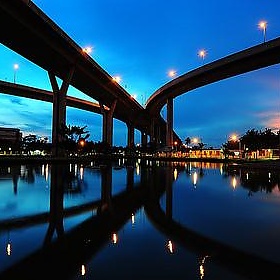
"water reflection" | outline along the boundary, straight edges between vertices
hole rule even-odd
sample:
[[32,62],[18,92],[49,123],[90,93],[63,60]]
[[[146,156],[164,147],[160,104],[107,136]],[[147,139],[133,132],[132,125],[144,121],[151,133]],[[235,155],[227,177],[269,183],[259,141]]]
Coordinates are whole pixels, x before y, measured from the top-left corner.
[[200,279],[203,279],[205,275],[205,265],[206,259],[210,256],[205,255],[207,256],[202,256],[204,257],[200,258],[199,262],[200,266],[199,267],[200,275]]
[[233,188],[237,188],[237,182],[239,181],[240,186],[248,190],[248,195],[251,196],[255,193],[264,191],[267,193],[271,193],[275,190],[279,191],[280,181],[280,172],[275,171],[267,169],[256,168],[252,169],[248,168],[243,168],[235,166],[231,166],[225,165],[223,175],[225,177],[232,177],[232,184]]
[[[67,192],[72,189],[72,182],[75,181],[76,177],[65,165],[54,165],[51,169],[51,176],[50,199],[49,225],[44,242],[44,245],[50,243],[55,232],[56,232],[58,238],[63,236],[64,232],[63,219],[63,195],[65,191]],[[78,189],[80,192],[80,187]]]
[[[199,264],[200,278],[203,279],[205,272],[204,267],[206,259],[211,256],[212,261],[220,263],[243,276],[255,279],[272,279],[271,277],[280,272],[280,268],[278,264],[268,261],[264,258],[238,249],[233,246],[228,245],[203,235],[178,222],[175,218],[171,218],[169,205],[173,199],[173,193],[167,191],[169,188],[168,184],[163,185],[158,183],[154,185],[155,189],[150,197],[149,201],[145,205],[145,210],[149,218],[158,229],[168,236],[177,241],[177,244],[184,247],[188,250],[198,253],[201,257]],[[166,210],[160,204],[159,197],[164,188],[166,191],[166,201],[170,201],[166,205]],[[174,253],[173,244],[170,239],[167,246],[170,253]],[[257,263],[262,266],[256,266]]]
[[[133,170],[131,166],[127,171],[127,187],[121,192],[113,197],[112,194],[112,166],[108,164],[100,165],[99,170],[101,177],[101,191],[99,199],[96,203],[97,209],[95,216],[81,223],[81,225],[66,233],[64,229],[64,218],[65,212],[64,203],[65,195],[70,192],[75,194],[83,191],[82,184],[77,184],[78,180],[83,178],[77,172],[77,168],[73,169],[66,165],[51,165],[50,184],[50,205],[48,229],[43,243],[44,247],[43,251],[40,249],[33,253],[33,257],[24,259],[17,263],[12,269],[8,269],[1,274],[1,279],[19,276],[33,278],[30,274],[34,266],[45,272],[45,275],[53,275],[58,269],[65,274],[73,273],[74,269],[90,248],[94,251],[99,249],[100,245],[106,241],[108,234],[112,235],[112,241],[116,244],[118,240],[117,230],[128,220],[132,218],[133,224],[135,221],[134,214],[136,210],[143,202],[144,194],[147,191],[138,185],[134,189]],[[48,270],[45,266],[45,259],[51,253],[53,262],[48,260]],[[85,273],[85,266],[83,266],[82,273]],[[12,229],[13,225],[11,222],[10,226]],[[73,270],[68,268],[73,266]],[[84,208],[83,204],[80,208]],[[55,234],[57,238],[54,239]]]
[[[17,166],[1,168],[1,178],[7,178],[12,184],[4,188],[7,193],[11,185],[16,199],[21,198],[22,184],[26,182],[35,190],[38,183],[42,181],[42,186],[48,183],[48,200],[45,206],[45,211],[34,209],[25,216],[20,210],[13,219],[3,219],[0,223],[0,237],[5,230],[5,255],[10,257],[15,253],[11,232],[16,236],[17,229],[37,226],[43,224],[37,246],[29,253],[8,264],[5,269],[1,268],[0,279],[16,279],[20,275],[22,279],[38,279],[38,275],[31,276],[35,268],[43,274],[41,278],[51,279],[58,271],[64,275],[63,279],[78,279],[82,276],[98,280],[97,274],[93,276],[92,271],[101,255],[109,262],[113,253],[120,257],[113,259],[118,265],[118,272],[126,276],[127,271],[121,269],[122,265],[137,257],[140,266],[147,265],[147,276],[151,267],[150,258],[165,260],[157,251],[156,243],[163,238],[161,245],[175,261],[169,260],[168,265],[160,265],[162,272],[158,271],[161,280],[172,270],[176,279],[210,279],[207,272],[216,271],[217,266],[222,279],[267,279],[280,270],[278,264],[235,247],[208,236],[206,223],[201,228],[204,234],[193,228],[194,222],[213,210],[208,206],[214,196],[224,191],[225,180],[229,179],[228,185],[237,191],[241,189],[253,193],[261,192],[272,193],[279,190],[279,173],[272,170],[245,169],[214,163],[194,163],[143,161],[129,162],[123,161],[116,163],[98,162],[94,163],[63,165],[64,164]],[[179,263],[188,263],[194,263],[194,268],[189,271],[175,269]],[[67,225],[69,218],[74,219],[85,213],[71,229]],[[99,279],[111,279],[116,272],[112,269]],[[214,179],[215,185],[224,183],[210,193]],[[134,247],[129,246],[125,249],[126,243],[135,240]],[[147,223],[153,224],[153,229],[147,229]],[[134,279],[148,279],[140,276],[133,276]],[[110,244],[114,245],[115,254],[111,250]],[[149,248],[148,254],[144,254],[144,248]],[[214,215],[211,228],[215,228]],[[225,268],[231,272],[220,272]],[[187,214],[188,219],[180,218]],[[219,224],[221,232],[225,229]],[[2,196],[2,202],[8,197]],[[152,237],[148,242],[144,238]],[[36,192],[36,199],[41,196]],[[221,212],[219,219],[224,218]],[[104,274],[105,264],[102,264]],[[211,199],[207,196],[211,193]],[[166,271],[169,266],[170,271]]]

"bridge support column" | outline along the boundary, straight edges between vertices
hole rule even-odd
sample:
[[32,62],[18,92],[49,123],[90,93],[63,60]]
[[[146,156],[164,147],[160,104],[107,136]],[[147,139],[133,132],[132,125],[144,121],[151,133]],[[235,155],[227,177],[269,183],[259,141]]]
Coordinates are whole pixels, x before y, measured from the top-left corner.
[[155,119],[153,118],[151,119],[150,134],[150,142],[155,143],[156,138],[155,137]]
[[147,134],[146,133],[142,131],[141,134],[141,143],[142,147],[146,147],[147,145]]
[[110,109],[111,110],[105,110],[104,105],[102,104],[100,104],[103,117],[103,123],[102,140],[103,142],[108,144],[111,148],[113,140],[113,116],[117,101],[118,100],[115,100],[112,105]]
[[173,98],[169,98],[168,100],[167,98],[167,114],[166,131],[166,145],[170,147],[174,146],[173,145]]
[[161,144],[162,143],[162,139],[161,135],[162,133],[161,129],[159,125],[158,125],[155,127],[156,133],[155,132],[156,138],[156,142],[157,144]]
[[161,143],[161,131],[160,126],[155,118],[152,118],[151,121],[151,125],[150,130],[151,134],[150,141],[155,149],[157,147],[159,146],[157,145]]
[[62,83],[61,88],[59,88],[55,75],[49,71],[48,74],[52,88],[53,92],[53,109],[52,132],[52,156],[63,156],[63,151],[59,147],[64,137],[61,133],[61,129],[66,125],[66,98],[68,87],[69,89],[70,82],[74,73],[75,67],[73,66],[70,70],[67,77]]
[[128,133],[127,144],[128,148],[133,148],[134,144],[134,131],[135,131],[134,127],[130,124],[127,123]]
[[105,109],[103,104],[100,103],[101,112],[103,117],[102,124],[102,141],[103,143],[107,143],[107,113]]

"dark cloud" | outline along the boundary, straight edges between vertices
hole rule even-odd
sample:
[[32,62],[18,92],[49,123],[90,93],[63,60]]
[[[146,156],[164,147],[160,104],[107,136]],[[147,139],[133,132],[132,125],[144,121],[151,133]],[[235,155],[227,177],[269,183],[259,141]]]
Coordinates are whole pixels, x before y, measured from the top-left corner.
[[14,104],[22,106],[26,106],[26,105],[22,98],[15,97],[11,97],[13,98],[10,98],[11,103]]

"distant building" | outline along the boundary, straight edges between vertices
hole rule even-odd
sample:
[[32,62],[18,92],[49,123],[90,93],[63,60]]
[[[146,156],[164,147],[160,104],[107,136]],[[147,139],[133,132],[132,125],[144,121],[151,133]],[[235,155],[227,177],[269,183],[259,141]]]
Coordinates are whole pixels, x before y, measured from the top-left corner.
[[22,134],[20,131],[20,129],[14,128],[6,128],[0,127],[0,154],[9,154],[16,153],[20,150],[20,146],[22,135]]

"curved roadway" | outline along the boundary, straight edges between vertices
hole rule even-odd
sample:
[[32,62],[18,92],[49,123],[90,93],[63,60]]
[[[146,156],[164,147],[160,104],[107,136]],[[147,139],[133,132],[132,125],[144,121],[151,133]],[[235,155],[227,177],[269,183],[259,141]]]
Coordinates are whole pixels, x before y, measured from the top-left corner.
[[153,93],[148,100],[146,104],[146,109],[149,115],[153,115],[155,116],[159,115],[162,108],[166,103],[167,99],[174,98],[187,92],[206,85],[231,77],[251,71],[270,66],[275,64],[280,63],[280,37],[275,39],[230,55],[201,67],[182,75],[166,84]]

